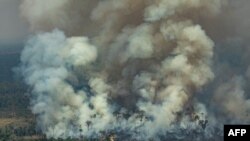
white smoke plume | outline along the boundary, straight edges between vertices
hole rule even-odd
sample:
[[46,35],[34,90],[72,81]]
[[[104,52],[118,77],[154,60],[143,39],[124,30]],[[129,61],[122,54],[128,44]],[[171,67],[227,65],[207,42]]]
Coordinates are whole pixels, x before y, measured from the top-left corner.
[[[211,108],[207,108],[207,103],[199,100],[199,94],[206,85],[213,81],[214,77],[212,66],[214,51],[214,43],[207,34],[197,18],[199,17],[210,18],[220,13],[225,1],[221,0],[108,0],[72,0],[56,0],[52,1],[24,0],[20,6],[22,16],[26,19],[35,35],[29,39],[22,53],[20,69],[27,83],[32,89],[32,112],[38,116],[38,125],[47,137],[60,138],[99,137],[106,133],[114,133],[121,136],[122,140],[129,139],[146,140],[150,139],[159,140],[163,138],[181,138],[191,132],[196,131],[204,134],[204,138],[210,138],[214,132],[213,127],[217,125],[216,113],[209,113]],[[243,112],[248,112],[249,102],[245,99],[240,78],[234,78],[233,80],[218,87],[212,97],[222,105],[221,110],[233,117]],[[244,103],[245,109],[237,110],[238,103]],[[247,119],[243,114],[239,119]],[[238,101],[233,104],[233,99]],[[227,93],[227,96],[222,93]]]

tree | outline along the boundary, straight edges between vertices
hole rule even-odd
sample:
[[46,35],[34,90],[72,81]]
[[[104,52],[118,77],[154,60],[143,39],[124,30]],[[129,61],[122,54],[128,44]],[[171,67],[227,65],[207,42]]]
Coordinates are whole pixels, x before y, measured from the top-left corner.
[[90,121],[86,121],[86,124],[88,129],[89,131],[89,129],[92,124],[92,122]]

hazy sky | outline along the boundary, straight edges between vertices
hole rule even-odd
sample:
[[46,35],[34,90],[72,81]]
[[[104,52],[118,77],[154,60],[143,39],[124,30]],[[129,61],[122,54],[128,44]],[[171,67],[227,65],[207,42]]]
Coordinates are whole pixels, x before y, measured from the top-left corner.
[[[12,43],[16,44],[26,40],[28,33],[28,24],[23,21],[25,20],[20,18],[20,11],[19,6],[22,1],[23,0],[0,0],[0,44],[7,43],[7,44]],[[231,13],[225,12],[221,15],[224,25],[226,20],[227,21],[227,25],[229,28],[227,32],[225,32],[226,35],[233,34],[236,36],[238,36],[250,38],[249,33],[249,26],[250,21],[248,17],[250,0],[228,0],[231,1],[231,5],[233,5],[236,7],[228,11]],[[211,25],[213,26],[212,22]],[[217,30],[217,28],[214,29]]]
[[22,42],[28,36],[26,36],[28,32],[27,27],[27,25],[23,23],[25,22],[19,17],[19,5],[21,1],[22,0],[0,0],[0,43],[8,43],[6,44],[14,43],[14,44]]

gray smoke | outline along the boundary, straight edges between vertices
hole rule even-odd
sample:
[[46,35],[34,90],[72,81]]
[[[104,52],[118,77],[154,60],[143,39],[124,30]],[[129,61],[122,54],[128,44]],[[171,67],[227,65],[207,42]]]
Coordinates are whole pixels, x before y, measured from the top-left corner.
[[[90,137],[98,137],[105,133],[125,134],[126,138],[142,140],[154,139],[156,140],[165,137],[185,138],[193,131],[204,134],[204,138],[211,138],[215,133],[217,124],[226,123],[231,119],[242,120],[247,123],[250,119],[241,113],[249,113],[250,103],[245,95],[244,86],[244,80],[250,75],[246,71],[246,77],[236,76],[225,82],[220,82],[215,76],[227,75],[213,68],[222,64],[220,60],[221,55],[218,49],[214,60],[214,43],[204,29],[208,30],[209,34],[214,35],[215,33],[207,23],[218,21],[218,15],[223,12],[223,7],[228,7],[227,1],[221,0],[154,0],[150,1],[144,0],[82,0],[56,0],[50,1],[24,0],[20,6],[22,16],[29,22],[30,28],[36,34],[28,40],[22,53],[20,69],[25,81],[32,89],[32,112],[38,116],[38,124],[47,137],[61,138],[74,137],[78,138],[82,136]],[[207,92],[202,89],[210,87],[214,89]],[[218,110],[214,110],[217,105],[221,106]],[[204,100],[212,98],[213,102]],[[213,61],[219,62],[213,65]],[[242,104],[244,108],[237,106]],[[217,36],[212,36],[218,40]]]

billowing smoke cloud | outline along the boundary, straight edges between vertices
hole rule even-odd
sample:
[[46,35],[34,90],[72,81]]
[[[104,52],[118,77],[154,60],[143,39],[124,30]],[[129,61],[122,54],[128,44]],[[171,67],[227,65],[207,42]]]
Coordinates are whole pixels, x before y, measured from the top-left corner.
[[[27,83],[32,89],[32,112],[38,116],[38,125],[48,137],[61,138],[86,136],[90,138],[99,137],[103,134],[114,133],[122,138],[142,140],[168,138],[188,138],[195,133],[200,134],[204,138],[210,138],[214,136],[216,126],[222,118],[216,120],[217,116],[221,117],[225,114],[233,118],[242,113],[249,111],[249,102],[244,95],[243,84],[240,76],[233,78],[228,83],[221,83],[209,97],[222,107],[218,110],[219,114],[213,111],[213,106],[207,106],[214,103],[201,100],[199,93],[206,93],[202,91],[215,77],[212,69],[214,52],[214,43],[206,33],[197,19],[201,17],[210,19],[220,13],[225,1],[221,0],[155,0],[151,1],[141,0],[108,0],[104,1],[92,0],[81,1],[59,0],[52,1],[24,0],[21,6],[22,15],[30,23],[32,31],[37,33],[29,39],[22,53],[20,69]],[[244,102],[244,108],[239,111],[237,105]],[[247,117],[243,115],[238,119],[247,121]]]
[[84,31],[85,32],[91,33],[91,31],[95,28],[91,27],[95,24],[91,23],[90,24],[90,19],[86,17],[88,17],[92,10],[92,9],[97,2],[97,0],[72,0],[74,1],[66,0],[41,1],[39,0],[22,0],[22,2],[20,6],[21,13],[21,17],[26,20],[29,24],[30,26],[30,30],[34,32],[45,31],[50,31],[56,28],[63,30],[68,35],[82,35]]
[[[218,103],[220,100],[221,107],[226,114],[228,114],[227,117],[232,117],[236,120],[240,120],[244,121],[249,120],[249,116],[248,113],[250,109],[250,100],[247,100],[246,97],[245,92],[243,88],[243,84],[241,83],[245,82],[239,77],[233,77],[229,82],[222,84],[218,88],[216,91],[215,98],[215,99]],[[240,107],[238,106],[241,105]]]

